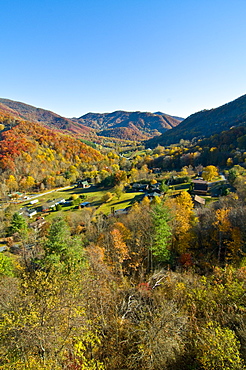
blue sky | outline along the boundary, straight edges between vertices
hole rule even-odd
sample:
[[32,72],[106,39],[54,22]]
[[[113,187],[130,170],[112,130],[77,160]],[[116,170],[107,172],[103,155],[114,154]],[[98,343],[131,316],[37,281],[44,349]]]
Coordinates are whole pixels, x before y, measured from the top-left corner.
[[235,99],[246,93],[246,0],[240,0],[31,0],[10,0],[1,2],[1,21],[0,96],[50,110],[67,117],[78,117],[88,112],[109,112],[117,110],[161,111],[170,114],[185,117],[200,110],[216,107]]

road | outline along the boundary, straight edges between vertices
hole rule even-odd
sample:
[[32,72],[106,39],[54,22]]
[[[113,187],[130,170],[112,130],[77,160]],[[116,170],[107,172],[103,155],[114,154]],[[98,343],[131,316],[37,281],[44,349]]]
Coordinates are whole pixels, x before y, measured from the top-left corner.
[[65,190],[71,188],[73,188],[73,186],[67,186],[65,187],[53,189],[52,190],[37,194],[34,194],[30,196],[27,197],[29,198],[19,198],[19,199],[15,201],[11,201],[8,203],[20,203],[28,201],[30,201],[39,197],[41,197],[47,194],[53,193],[53,192]]

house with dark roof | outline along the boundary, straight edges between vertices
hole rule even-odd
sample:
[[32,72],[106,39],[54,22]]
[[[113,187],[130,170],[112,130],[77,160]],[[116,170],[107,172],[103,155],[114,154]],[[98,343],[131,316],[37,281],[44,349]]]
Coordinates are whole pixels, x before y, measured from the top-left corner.
[[18,213],[19,215],[23,215],[23,216],[31,218],[32,217],[37,214],[37,210],[35,209],[29,209],[28,207],[24,207],[20,209]]
[[29,209],[27,213],[28,217],[30,218],[37,214],[37,210],[35,209]]
[[43,204],[42,207],[42,211],[45,212],[51,209],[55,208],[56,204],[57,203],[53,200],[54,201],[49,201]]
[[148,193],[147,196],[149,199],[152,199],[156,197],[160,197],[162,195],[161,192],[153,191],[155,192]]
[[147,191],[149,189],[149,185],[148,184],[134,183],[132,185],[132,190],[137,191]]
[[201,179],[195,179],[193,180],[192,181],[192,192],[197,195],[207,195],[207,193],[209,189],[208,182]]
[[42,205],[42,211],[44,212],[50,210],[48,209],[52,209],[56,207],[56,205],[60,204],[64,204],[66,202],[64,198],[57,198],[59,199],[51,200],[47,202]]

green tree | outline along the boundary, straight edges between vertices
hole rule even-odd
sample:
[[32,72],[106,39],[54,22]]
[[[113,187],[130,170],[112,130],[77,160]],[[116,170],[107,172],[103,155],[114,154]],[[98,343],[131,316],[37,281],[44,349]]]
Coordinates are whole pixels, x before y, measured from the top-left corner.
[[60,217],[54,219],[51,225],[46,243],[45,242],[45,246],[46,254],[48,255],[53,254],[62,255],[66,250],[68,246],[68,240],[70,237],[70,233],[69,228],[65,220]]
[[100,185],[105,188],[112,187],[114,183],[114,176],[112,175],[110,175],[106,177],[101,181]]
[[171,230],[169,224],[170,219],[170,215],[168,209],[162,204],[158,204],[153,208],[152,217],[154,228],[154,237],[153,244],[151,248],[153,254],[159,262],[168,262],[170,258],[169,244],[171,236]]
[[168,191],[169,187],[168,186],[165,182],[165,180],[164,180],[161,182],[160,189],[163,193],[166,193]]
[[228,180],[231,185],[233,184],[236,179],[238,175],[238,174],[235,168],[231,168],[228,172]]
[[57,204],[55,208],[57,212],[58,211],[61,211],[62,209],[62,205],[61,204]]
[[23,238],[25,238],[27,235],[27,223],[24,217],[16,212],[13,216],[10,225],[9,230],[9,234],[12,235],[16,233],[20,233],[18,234]]
[[13,263],[11,258],[2,253],[0,253],[0,276],[12,276],[14,275],[13,270]]
[[77,268],[78,264],[81,264],[84,260],[84,252],[82,242],[79,238],[71,236],[69,227],[63,218],[57,216],[53,221],[51,225],[47,239],[44,245],[45,253],[45,257],[43,263],[49,266],[55,263],[58,269],[65,269],[68,273]]

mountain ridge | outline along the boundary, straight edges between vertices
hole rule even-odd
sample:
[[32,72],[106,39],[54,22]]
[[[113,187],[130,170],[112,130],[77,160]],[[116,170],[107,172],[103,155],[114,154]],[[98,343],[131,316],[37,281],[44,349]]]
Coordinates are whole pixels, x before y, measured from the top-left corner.
[[104,135],[109,135],[113,128],[115,133],[117,128],[121,129],[123,128],[131,130],[134,126],[134,130],[139,130],[144,137],[149,137],[159,135],[163,132],[177,126],[181,121],[167,114],[163,114],[161,115],[149,112],[143,112],[139,111],[129,112],[121,110],[119,110],[109,113],[94,113],[90,112],[78,118],[72,118],[73,122],[78,122],[88,127],[92,127],[100,133],[102,129]]
[[37,108],[31,105],[21,102],[14,101],[9,99],[0,98],[0,109],[7,111],[12,114],[28,121],[40,123],[44,125],[49,128],[55,128],[61,131],[67,131],[77,135],[81,135],[83,136],[88,134],[89,128],[82,125],[76,125],[73,121],[68,118],[63,117],[51,111],[40,108]]
[[187,140],[191,140],[194,138],[201,138],[208,137],[214,134],[236,127],[243,125],[246,125],[246,94],[230,102],[226,103],[219,107],[208,110],[203,110],[191,115],[181,122],[178,126],[167,132],[156,138],[151,139],[146,142],[146,145],[153,147],[159,144],[162,145],[167,145],[177,143],[182,139]]
[[47,127],[52,128],[79,136],[83,137],[94,138],[102,136],[127,140],[146,140],[176,127],[181,121],[167,114],[156,114],[148,112],[139,112],[141,111],[130,112],[119,110],[109,113],[94,113],[90,112],[78,118],[66,118],[54,112],[33,106],[25,103],[3,98],[0,98],[0,112],[2,110],[22,119],[35,122],[41,123]]

